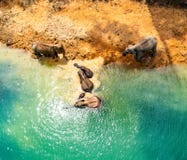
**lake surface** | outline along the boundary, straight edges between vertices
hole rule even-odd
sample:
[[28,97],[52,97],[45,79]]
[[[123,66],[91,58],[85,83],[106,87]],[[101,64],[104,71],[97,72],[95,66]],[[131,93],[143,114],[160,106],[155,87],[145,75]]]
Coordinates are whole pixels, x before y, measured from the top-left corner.
[[48,67],[39,63],[26,54],[20,51],[1,48],[0,51],[0,160],[58,160],[83,160],[87,159],[92,160],[164,160],[187,160],[187,67],[181,66],[172,66],[155,70],[129,70],[115,66],[104,67],[100,75],[101,86],[95,92],[103,98],[103,107],[97,110],[89,109],[77,109],[72,107],[71,103],[71,95],[75,94],[72,87],[73,79],[67,75],[59,76],[60,71],[60,67]]

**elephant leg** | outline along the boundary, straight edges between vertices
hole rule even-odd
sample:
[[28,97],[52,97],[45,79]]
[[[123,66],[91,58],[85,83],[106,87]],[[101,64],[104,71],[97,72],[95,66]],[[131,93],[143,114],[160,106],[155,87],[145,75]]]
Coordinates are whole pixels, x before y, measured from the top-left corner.
[[143,57],[143,53],[144,52],[140,51],[135,54],[135,58],[137,61],[141,61],[142,55]]
[[52,57],[53,59],[58,58],[58,54],[54,49],[53,51],[52,54],[53,52]]
[[37,58],[40,58],[42,55],[39,53],[41,52],[35,51],[35,56],[36,54]]
[[63,53],[63,57],[67,62],[68,59],[65,54],[66,53]]
[[152,55],[150,56],[155,57],[156,55],[156,47],[157,46],[153,47],[152,51]]

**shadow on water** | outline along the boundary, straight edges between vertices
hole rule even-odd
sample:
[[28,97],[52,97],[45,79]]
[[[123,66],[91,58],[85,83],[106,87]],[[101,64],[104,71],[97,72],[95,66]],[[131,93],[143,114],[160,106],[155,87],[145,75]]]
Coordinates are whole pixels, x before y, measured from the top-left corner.
[[45,155],[41,156],[35,149],[25,149],[21,148],[17,142],[17,140],[9,136],[4,133],[3,132],[2,134],[0,130],[0,138],[1,136],[0,143],[0,159],[3,160],[21,160],[21,159],[25,160],[36,159],[41,159],[39,158],[45,159]]
[[1,133],[3,131],[0,131],[0,137],[1,137],[0,142],[0,159],[4,160],[9,159],[15,160],[17,159],[21,159],[21,151],[18,146],[15,140],[14,140],[10,137],[6,135],[3,133]]
[[13,69],[13,70],[16,68],[10,66],[10,64],[8,63],[1,63],[0,72],[0,111],[1,115],[0,120],[1,124],[3,122],[7,122],[8,117],[9,118],[11,114],[12,108],[15,102],[16,102],[19,95],[19,93],[16,89],[16,88],[9,87],[5,84],[7,81],[6,77],[9,71]]
[[[149,74],[142,72],[139,78],[139,86],[133,85],[131,88],[131,92],[137,94],[133,98],[129,97],[133,105],[132,105],[139,117],[139,131],[137,135],[137,146],[142,146],[140,154],[134,156],[135,159],[164,159],[171,159],[175,160],[176,158],[182,160],[186,158],[187,156],[186,152],[184,150],[187,144],[187,140],[185,135],[187,130],[186,124],[187,120],[187,115],[186,117],[187,109],[186,111],[187,106],[186,95],[187,95],[186,88],[187,88],[186,81],[186,76],[183,77],[177,76],[173,72],[174,69],[178,74],[178,68],[172,67],[171,69],[167,68],[161,72],[149,73]],[[148,78],[147,76],[151,76],[153,78]],[[181,81],[185,81],[184,83]],[[136,96],[139,95],[139,97]]]
[[6,122],[8,118],[10,115],[13,105],[17,98],[17,94],[19,93],[14,92],[16,91],[10,90],[2,86],[2,84],[0,84],[0,90],[1,88],[0,95],[0,109],[1,115],[0,122],[3,123],[1,122]]
[[164,105],[162,100],[161,102],[151,103],[143,103],[139,109],[138,105],[137,108],[140,112],[140,125],[139,127],[140,131],[138,135],[137,136],[137,145],[142,146],[142,152],[141,156],[139,155],[134,155],[135,157],[138,156],[139,159],[156,159],[160,160],[165,159],[175,160],[177,156],[177,160],[182,160],[187,158],[187,154],[185,151],[185,149],[187,145],[186,133],[187,129],[187,123],[186,125],[187,119],[186,112],[182,112],[177,110],[174,110],[171,108]]
[[[123,134],[125,130],[132,131],[135,125],[135,136],[132,140],[133,143],[130,150],[124,149],[124,153],[133,159],[143,160],[148,159],[158,160],[167,159],[173,160],[178,159],[182,160],[187,158],[187,154],[185,150],[187,143],[186,133],[187,129],[187,104],[186,95],[187,97],[186,71],[182,76],[178,76],[182,82],[178,85],[178,80],[173,71],[173,69],[180,74],[179,69],[186,70],[186,68],[170,67],[157,71],[146,70],[138,71],[130,71],[122,69],[108,67],[103,73],[101,78],[102,80],[105,76],[111,80],[102,84],[103,88],[103,96],[107,101],[107,107],[111,107],[109,113],[112,118],[113,114],[119,118],[120,116],[120,112],[124,112],[121,115],[121,120],[126,117],[129,121],[124,126]],[[131,128],[127,129],[130,124]],[[121,138],[125,141],[125,139]]]
[[9,125],[10,120],[12,117],[12,112],[19,98],[18,98],[20,94],[16,85],[17,79],[20,79],[17,77],[11,76],[12,73],[14,76],[14,72],[16,72],[16,66],[8,62],[1,62],[0,67],[0,128],[1,126],[0,133],[0,159],[3,160],[11,159],[12,160],[25,159],[22,157],[26,157],[30,159],[36,154],[31,152],[26,151],[20,148],[16,141],[13,137],[8,135],[3,126]]

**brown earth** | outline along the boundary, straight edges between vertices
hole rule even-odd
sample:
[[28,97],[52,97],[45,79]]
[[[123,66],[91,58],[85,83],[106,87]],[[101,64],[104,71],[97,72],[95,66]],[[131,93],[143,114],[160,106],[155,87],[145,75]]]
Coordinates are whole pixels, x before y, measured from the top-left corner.
[[[180,9],[172,7],[156,6],[150,6],[144,3],[127,0],[113,0],[108,2],[102,1],[94,2],[86,0],[78,0],[65,3],[59,2],[48,2],[48,0],[41,0],[25,8],[16,5],[6,6],[1,4],[0,11],[0,41],[10,47],[23,49],[32,52],[32,43],[38,41],[48,43],[59,43],[63,44],[65,49],[68,60],[79,59],[93,59],[100,56],[104,58],[104,63],[107,64],[115,63],[124,65],[131,68],[152,68],[164,66],[171,64],[187,64],[187,9]],[[158,38],[157,57],[151,59],[150,57],[141,62],[137,62],[132,55],[124,57],[120,53],[130,44],[135,43],[143,37],[149,35],[154,35]]]

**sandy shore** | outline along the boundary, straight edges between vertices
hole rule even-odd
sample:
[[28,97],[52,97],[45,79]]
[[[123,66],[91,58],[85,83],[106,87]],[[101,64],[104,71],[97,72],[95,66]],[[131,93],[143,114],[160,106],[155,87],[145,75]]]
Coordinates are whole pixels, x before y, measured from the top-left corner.
[[[72,1],[65,3],[44,1],[38,0],[35,3],[24,8],[16,4],[12,4],[9,6],[0,6],[0,27],[1,31],[0,36],[0,41],[12,48],[20,48],[32,52],[32,44],[37,41],[54,44],[58,43],[63,44],[66,51],[66,56],[69,61],[76,59],[83,60],[90,60],[99,57],[103,57],[104,61],[104,64],[116,63],[131,68],[157,68],[173,64],[187,64],[187,24],[186,9],[182,9],[160,6],[150,6],[144,3],[128,0],[113,0],[108,2],[100,1],[97,3],[89,1]],[[156,58],[149,58],[142,62],[137,62],[132,55],[130,55],[123,57],[121,53],[128,45],[138,42],[143,37],[149,35],[153,35],[157,37],[158,42]]]

